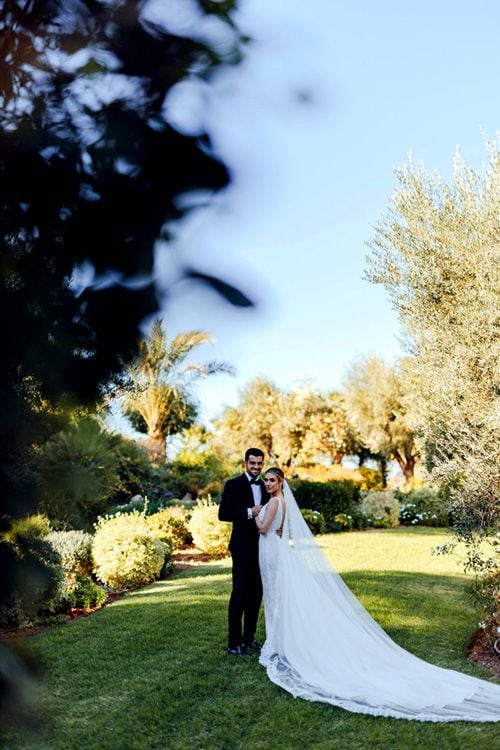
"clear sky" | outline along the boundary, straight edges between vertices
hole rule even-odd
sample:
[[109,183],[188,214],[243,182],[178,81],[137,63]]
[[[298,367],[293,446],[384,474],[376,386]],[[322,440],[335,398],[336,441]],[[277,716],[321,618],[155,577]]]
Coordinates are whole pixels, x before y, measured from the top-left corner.
[[157,272],[168,282],[172,254],[234,283],[260,303],[255,311],[237,311],[220,301],[213,292],[185,283],[175,286],[163,312],[169,333],[200,327],[214,333],[216,345],[199,349],[199,357],[229,360],[237,369],[237,377],[219,376],[205,382],[199,390],[205,421],[220,413],[224,406],[238,403],[238,389],[256,375],[266,375],[284,389],[309,378],[321,389],[339,388],[346,368],[356,355],[375,352],[392,362],[401,352],[398,323],[383,290],[362,280],[368,241],[395,185],[393,169],[406,161],[411,148],[413,158],[449,178],[457,145],[470,165],[479,169],[486,156],[481,128],[490,140],[500,126],[500,3],[496,0],[420,0],[416,2],[357,0],[242,0],[237,20],[242,31],[253,37],[243,64],[220,74],[214,85],[177,98],[170,109],[179,126],[194,132],[203,124],[211,134],[215,148],[231,169],[233,182],[210,209],[194,212],[179,229],[174,243],[158,252]]

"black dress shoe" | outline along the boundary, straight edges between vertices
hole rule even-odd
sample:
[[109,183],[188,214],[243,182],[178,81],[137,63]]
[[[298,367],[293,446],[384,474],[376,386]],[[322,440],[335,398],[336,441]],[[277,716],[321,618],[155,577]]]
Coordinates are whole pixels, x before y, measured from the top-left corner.
[[228,647],[227,649],[227,653],[233,655],[238,655],[242,656],[247,655],[247,650],[245,646],[243,645],[239,645],[235,647]]
[[250,649],[258,651],[260,651],[262,647],[260,643],[255,640],[250,643],[243,644],[246,649]]

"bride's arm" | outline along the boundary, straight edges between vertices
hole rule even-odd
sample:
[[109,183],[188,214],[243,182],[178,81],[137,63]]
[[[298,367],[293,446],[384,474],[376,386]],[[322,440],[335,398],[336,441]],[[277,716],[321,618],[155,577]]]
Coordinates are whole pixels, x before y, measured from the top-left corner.
[[272,498],[268,503],[266,507],[266,511],[264,521],[262,521],[255,515],[255,521],[260,533],[266,534],[276,514],[278,506],[278,498]]

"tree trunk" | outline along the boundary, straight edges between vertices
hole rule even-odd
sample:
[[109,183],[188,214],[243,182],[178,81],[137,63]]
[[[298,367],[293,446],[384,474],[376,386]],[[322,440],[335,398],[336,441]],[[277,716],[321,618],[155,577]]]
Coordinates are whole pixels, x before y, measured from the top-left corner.
[[356,455],[357,455],[359,462],[359,467],[360,467],[364,466],[366,462],[371,456],[372,455],[369,449],[363,447],[359,447],[355,454]]
[[388,471],[387,466],[388,462],[386,458],[378,455],[377,460],[378,467],[382,477],[382,487],[385,489],[387,486],[387,475]]
[[406,463],[402,470],[405,477],[405,482],[407,482],[412,479],[413,479],[414,475],[414,469],[416,461],[414,457],[408,458]]
[[414,477],[414,469],[416,461],[415,456],[407,456],[403,457],[398,451],[394,451],[394,456],[405,478],[406,483]]
[[330,458],[332,462],[332,464],[337,465],[342,465],[342,463],[343,459],[346,454],[345,452],[339,452],[339,451],[330,454]]
[[154,463],[164,464],[166,460],[166,442],[163,433],[158,429],[153,429],[148,434],[148,439],[146,445],[148,451],[151,459]]

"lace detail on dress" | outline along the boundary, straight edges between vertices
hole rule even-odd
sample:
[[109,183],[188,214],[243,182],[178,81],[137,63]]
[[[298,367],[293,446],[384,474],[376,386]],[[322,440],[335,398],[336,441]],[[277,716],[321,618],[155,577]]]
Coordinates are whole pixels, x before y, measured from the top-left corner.
[[361,700],[347,700],[331,694],[327,691],[305,682],[284,657],[274,653],[268,660],[266,665],[268,676],[272,682],[286,690],[295,697],[315,702],[324,702],[344,709],[350,712],[366,714],[370,715],[437,723],[447,723],[455,721],[470,721],[486,723],[500,720],[500,706],[495,716],[495,698],[490,688],[498,687],[485,682],[476,691],[470,698],[466,698],[458,705],[431,706],[419,708],[407,707],[399,705],[371,705]]

